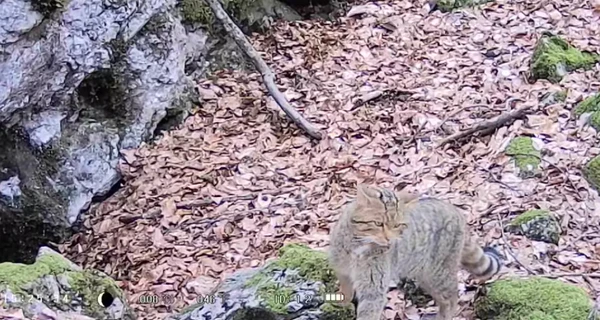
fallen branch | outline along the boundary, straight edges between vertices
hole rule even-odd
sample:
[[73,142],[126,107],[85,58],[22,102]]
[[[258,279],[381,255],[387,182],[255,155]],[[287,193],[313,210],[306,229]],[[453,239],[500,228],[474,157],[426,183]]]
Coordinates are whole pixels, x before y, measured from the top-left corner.
[[[467,130],[456,133],[442,140],[439,144],[440,147],[448,143],[462,138],[473,134],[477,132],[484,131],[490,132],[529,113],[533,106],[534,105],[526,105],[510,112],[502,114],[494,119],[479,122]],[[512,101],[519,100],[517,99],[513,99]]]
[[312,137],[316,139],[322,139],[321,135],[313,125],[309,122],[293,107],[288,103],[285,97],[278,89],[274,81],[274,73],[260,56],[242,32],[232,20],[222,7],[219,0],[205,0],[210,7],[215,16],[221,23],[226,31],[234,40],[240,48],[252,61],[254,65],[261,74],[265,85],[269,93],[289,118],[299,127],[308,133]]

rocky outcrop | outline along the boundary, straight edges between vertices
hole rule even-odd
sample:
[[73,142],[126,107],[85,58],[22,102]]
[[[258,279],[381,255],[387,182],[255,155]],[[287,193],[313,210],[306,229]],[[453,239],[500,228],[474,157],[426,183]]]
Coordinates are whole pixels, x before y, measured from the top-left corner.
[[134,315],[126,304],[123,294],[114,282],[109,278],[101,273],[83,270],[49,248],[42,247],[34,264],[29,265],[10,263],[0,263],[0,302],[0,318],[7,319],[11,315],[18,319],[66,319],[77,320],[104,319],[135,319]]
[[344,305],[329,300],[337,291],[335,277],[327,261],[326,252],[312,250],[302,245],[290,244],[281,248],[279,258],[268,263],[264,267],[238,271],[223,281],[210,295],[199,297],[198,304],[190,306],[180,314],[168,318],[174,320],[222,319],[227,320],[239,319],[250,320],[280,320],[287,319],[310,320],[346,320],[354,318],[354,310],[352,304]]
[[[181,21],[180,7],[176,0],[122,1],[100,0],[8,0],[0,2],[0,50],[3,57],[0,61],[0,195],[0,242],[8,245],[0,247],[0,261],[31,261],[40,244],[61,239],[77,219],[81,211],[87,209],[94,198],[106,196],[120,179],[117,167],[122,150],[136,147],[149,138],[167,114],[176,115],[187,110],[195,98],[194,87],[185,72],[191,61],[202,61],[209,49],[209,33],[201,28],[185,28]],[[255,20],[257,12],[276,15],[283,11],[273,9],[273,0],[268,10],[251,11]]]

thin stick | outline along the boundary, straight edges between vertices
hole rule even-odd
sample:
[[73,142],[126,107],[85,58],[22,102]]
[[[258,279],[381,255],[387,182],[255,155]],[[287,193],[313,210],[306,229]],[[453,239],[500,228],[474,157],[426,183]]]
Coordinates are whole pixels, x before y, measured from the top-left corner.
[[536,273],[528,267],[525,265],[519,260],[509,244],[506,236],[504,230],[504,226],[501,217],[499,213],[495,213],[497,214],[498,221],[500,225],[502,238],[509,253],[518,264],[522,267],[531,275],[536,275]]
[[221,23],[227,32],[234,40],[240,48],[252,61],[254,65],[261,74],[265,85],[269,93],[289,118],[297,125],[312,137],[318,140],[322,138],[321,134],[317,130],[313,125],[309,122],[293,107],[288,103],[285,97],[278,89],[274,81],[274,73],[268,66],[242,32],[232,20],[222,7],[219,0],[205,0],[210,7],[216,17]]
[[513,111],[506,113],[504,113],[494,119],[482,121],[477,123],[473,126],[467,130],[456,133],[442,140],[439,144],[440,147],[448,143],[462,138],[473,134],[477,132],[485,130],[489,132],[515,120],[516,119],[521,117],[530,112],[534,105],[526,105]]

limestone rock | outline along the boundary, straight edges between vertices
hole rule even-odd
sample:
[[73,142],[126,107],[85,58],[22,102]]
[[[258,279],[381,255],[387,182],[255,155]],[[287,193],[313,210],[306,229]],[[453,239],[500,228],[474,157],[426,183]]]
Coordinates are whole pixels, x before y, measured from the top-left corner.
[[[0,51],[3,56],[0,65],[0,152],[0,241],[8,245],[0,247],[0,261],[31,261],[40,244],[58,241],[70,233],[69,229],[82,211],[87,209],[94,198],[106,196],[121,178],[117,169],[121,150],[135,148],[152,137],[159,124],[167,116],[184,115],[197,99],[193,83],[185,71],[190,62],[204,63],[208,50],[210,33],[203,29],[186,29],[182,23],[177,0],[120,1],[108,0],[8,0],[0,2]],[[281,16],[275,0],[257,2],[266,6],[245,14],[261,21],[261,14]]]
[[[12,263],[0,263],[0,297],[4,308],[21,310],[27,319],[133,319],[136,317],[126,304],[123,294],[113,281],[101,273],[82,269],[49,248],[42,247],[34,264],[29,265]],[[99,301],[111,302],[104,306],[100,305]],[[104,300],[98,299],[101,295],[106,298]]]
[[188,307],[180,314],[168,318],[174,320],[218,319],[229,320],[270,320],[296,319],[309,320],[346,320],[355,318],[352,304],[346,306],[333,302],[325,301],[326,293],[337,293],[335,278],[327,262],[327,255],[323,252],[312,250],[302,245],[291,244],[281,248],[279,258],[268,263],[262,268],[240,270],[227,278],[209,295],[199,296],[198,304]]

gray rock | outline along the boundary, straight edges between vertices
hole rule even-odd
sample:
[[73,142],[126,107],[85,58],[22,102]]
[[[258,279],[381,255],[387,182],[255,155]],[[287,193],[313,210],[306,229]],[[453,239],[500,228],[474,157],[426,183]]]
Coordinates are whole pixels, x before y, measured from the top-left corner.
[[[0,181],[6,181],[9,177],[18,176],[21,181],[17,189],[5,183],[0,190],[0,242],[8,244],[0,249],[0,261],[31,261],[40,243],[59,241],[69,234],[72,223],[76,221],[81,211],[87,209],[94,198],[105,196],[121,178],[117,169],[120,150],[134,148],[152,137],[158,125],[168,113],[185,115],[196,95],[194,85],[185,73],[186,62],[203,65],[210,41],[207,32],[201,29],[187,31],[181,23],[176,0],[65,0],[63,8],[52,8],[61,4],[59,0],[41,4],[24,0],[5,0],[0,3],[0,74],[0,145],[4,152],[0,157]],[[244,20],[253,23],[268,15],[296,18],[275,0],[260,0]]]
[[[5,308],[21,310],[26,317],[32,319],[78,319],[82,320],[95,319],[134,319],[135,317],[131,310],[121,299],[122,293],[113,281],[105,275],[99,272],[91,270],[84,270],[50,249],[44,248],[39,251],[35,265],[27,265],[7,263],[0,264],[0,294]],[[109,308],[102,308],[96,303],[99,293],[109,292],[115,296],[115,300]],[[15,274],[19,274],[19,281],[15,281]]]
[[14,176],[4,181],[0,181],[0,200],[4,198],[10,206],[14,206],[16,198],[21,197],[21,190],[19,186],[20,180],[18,176]]
[[558,245],[562,231],[559,223],[548,211],[533,209],[535,210],[530,210],[520,215],[505,227],[506,231],[517,234],[523,235],[532,240],[545,242]]
[[66,112],[56,111],[44,111],[37,114],[32,114],[32,119],[23,122],[23,126],[27,132],[31,143],[34,146],[40,148],[46,145],[54,139],[60,138],[61,130],[61,122],[66,116]]
[[[298,245],[289,245],[284,247],[279,258],[268,263],[261,268],[239,270],[221,282],[209,296],[215,297],[213,301],[201,301],[196,305],[191,306],[179,314],[166,318],[173,320],[270,320],[296,319],[313,320],[351,320],[354,316],[354,311],[352,305],[344,306],[324,301],[324,294],[331,290],[334,285],[325,253],[312,250],[304,246]],[[313,274],[308,274],[306,270],[319,270]]]

